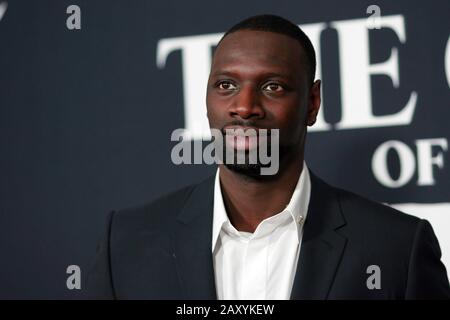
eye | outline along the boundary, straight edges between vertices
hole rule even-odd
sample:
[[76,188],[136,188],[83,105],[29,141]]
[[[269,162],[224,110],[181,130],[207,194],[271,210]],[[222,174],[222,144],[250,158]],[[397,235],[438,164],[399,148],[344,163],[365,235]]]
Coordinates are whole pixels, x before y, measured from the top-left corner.
[[272,82],[267,84],[263,87],[263,91],[264,90],[271,92],[282,92],[284,90],[283,86],[277,83]]
[[227,91],[232,90],[236,90],[237,88],[237,86],[233,83],[231,81],[225,80],[217,83],[217,87],[222,90],[226,90]]

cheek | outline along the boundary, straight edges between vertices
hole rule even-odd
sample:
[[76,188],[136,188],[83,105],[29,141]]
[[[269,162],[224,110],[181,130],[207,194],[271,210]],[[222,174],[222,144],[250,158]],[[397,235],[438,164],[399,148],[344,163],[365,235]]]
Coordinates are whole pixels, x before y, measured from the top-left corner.
[[207,95],[206,103],[207,107],[207,115],[209,123],[211,128],[217,128],[220,123],[223,116],[221,113],[221,110],[225,110],[219,105],[218,101]]
[[305,130],[306,115],[304,111],[298,104],[293,104],[288,106],[283,106],[278,112],[274,114],[274,118],[278,120],[276,126],[280,131],[280,140],[288,144],[297,143],[302,135],[302,131]]
[[215,105],[213,100],[210,94],[207,92],[206,98],[207,116],[210,122],[214,116],[214,111],[215,111],[213,106]]

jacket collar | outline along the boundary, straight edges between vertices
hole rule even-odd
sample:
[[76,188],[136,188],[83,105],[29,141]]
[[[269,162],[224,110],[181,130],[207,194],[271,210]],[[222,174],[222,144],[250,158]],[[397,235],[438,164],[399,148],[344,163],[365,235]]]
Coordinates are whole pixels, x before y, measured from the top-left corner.
[[[291,295],[291,299],[326,299],[345,248],[346,238],[337,233],[337,229],[346,224],[339,205],[336,190],[321,180],[310,169],[311,187],[311,196],[304,231],[298,264]],[[178,222],[174,231],[173,239],[175,255],[179,279],[186,299],[217,299],[216,292],[211,242],[212,234],[214,195],[214,174],[194,187],[178,217]]]
[[304,231],[297,269],[293,287],[291,294],[291,299],[327,299],[330,290],[343,253],[344,252],[347,239],[336,231],[346,224],[345,220],[340,207],[337,193],[338,191],[327,184],[311,172],[311,197],[308,212],[308,219],[305,220]]

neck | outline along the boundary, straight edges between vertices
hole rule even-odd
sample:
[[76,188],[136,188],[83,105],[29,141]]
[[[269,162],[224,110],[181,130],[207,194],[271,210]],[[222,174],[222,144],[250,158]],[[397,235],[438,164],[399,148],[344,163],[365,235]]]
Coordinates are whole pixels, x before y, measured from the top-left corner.
[[239,231],[254,232],[257,227],[263,220],[280,212],[285,209],[290,200],[298,180],[303,168],[303,155],[299,155],[284,165],[280,162],[280,170],[275,178],[261,181],[230,170],[225,165],[220,165],[220,180],[223,199],[226,210],[229,218],[234,227]]

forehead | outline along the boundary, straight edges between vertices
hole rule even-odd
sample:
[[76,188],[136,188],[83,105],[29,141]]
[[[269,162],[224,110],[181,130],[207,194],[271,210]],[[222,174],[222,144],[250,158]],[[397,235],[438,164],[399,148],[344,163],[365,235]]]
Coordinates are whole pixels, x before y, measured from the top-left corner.
[[256,70],[257,69],[270,69],[288,74],[298,73],[302,72],[304,56],[302,47],[298,41],[286,35],[272,32],[247,30],[240,30],[225,37],[215,51],[211,71],[215,72],[230,68],[237,68],[242,71],[246,69]]

